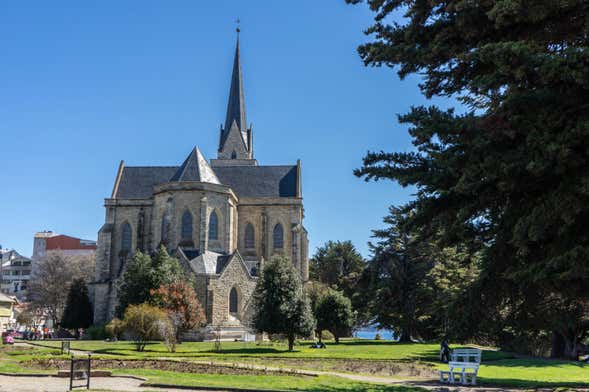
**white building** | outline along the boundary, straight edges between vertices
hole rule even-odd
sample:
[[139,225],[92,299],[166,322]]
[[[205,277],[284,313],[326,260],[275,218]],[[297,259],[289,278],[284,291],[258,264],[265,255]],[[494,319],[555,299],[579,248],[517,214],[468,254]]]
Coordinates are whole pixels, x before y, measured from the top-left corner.
[[12,296],[16,296],[19,300],[25,300],[26,298],[28,286],[31,276],[31,259],[23,256],[14,250],[6,250],[0,249],[0,275],[2,278],[0,287],[0,291],[5,294]]

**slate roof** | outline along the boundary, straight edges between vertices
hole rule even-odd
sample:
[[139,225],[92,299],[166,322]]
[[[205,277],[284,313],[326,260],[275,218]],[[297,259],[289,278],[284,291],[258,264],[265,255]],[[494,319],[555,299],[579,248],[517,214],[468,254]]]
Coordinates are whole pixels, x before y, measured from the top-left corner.
[[153,194],[153,187],[159,184],[168,182],[179,168],[177,166],[165,167],[158,166],[154,167],[149,167],[135,166],[137,167],[124,166],[121,178],[115,198],[121,198],[138,199],[151,197]]
[[179,168],[170,181],[180,181],[178,182],[188,181],[207,182],[209,183],[220,184],[219,180],[198,148],[196,146],[191,152],[184,162]]
[[[230,254],[228,255],[207,250],[204,253],[193,256],[199,252],[195,250],[188,251],[184,249],[179,248],[179,254],[184,261],[189,265],[193,272],[200,274],[215,275],[221,275],[227,266],[234,257],[238,257],[242,261],[244,260],[236,253]],[[243,261],[251,276],[256,276],[257,272],[257,266],[260,261],[248,262]]]
[[[221,184],[228,186],[235,192],[238,197],[297,197],[297,165],[288,166],[236,166],[216,167],[212,169]],[[176,166],[166,167],[140,167],[124,166],[121,178],[115,198],[134,199],[150,198],[153,194],[153,187],[159,184],[170,182],[180,168]]]
[[215,167],[214,169],[221,183],[231,187],[238,197],[297,197],[297,166],[224,166],[222,167]]

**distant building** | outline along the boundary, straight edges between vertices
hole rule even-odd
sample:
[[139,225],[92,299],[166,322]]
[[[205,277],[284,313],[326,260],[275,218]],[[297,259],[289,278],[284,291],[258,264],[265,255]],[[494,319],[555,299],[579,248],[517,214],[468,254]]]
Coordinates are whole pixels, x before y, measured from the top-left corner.
[[15,324],[14,311],[14,305],[18,302],[14,298],[0,292],[0,332],[4,332],[9,329]]
[[28,285],[31,275],[31,259],[23,256],[14,250],[4,250],[0,249],[0,273],[1,279],[0,291],[5,294],[16,296],[19,300],[26,300]]
[[60,251],[64,254],[69,256],[88,255],[94,255],[97,247],[96,241],[91,240],[87,240],[65,235],[55,233],[51,231],[45,231],[35,233],[34,240],[32,260],[35,262],[45,257],[48,251]]

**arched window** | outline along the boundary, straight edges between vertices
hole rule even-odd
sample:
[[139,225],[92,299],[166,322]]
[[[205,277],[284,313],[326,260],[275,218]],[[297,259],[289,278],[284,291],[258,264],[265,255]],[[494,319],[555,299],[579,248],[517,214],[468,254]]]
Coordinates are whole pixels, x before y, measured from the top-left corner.
[[209,223],[209,240],[218,240],[218,217],[215,211],[213,211],[210,216]]
[[256,248],[255,247],[255,234],[253,225],[249,222],[246,226],[245,231],[245,235],[244,242],[245,248],[250,249]]
[[238,295],[237,291],[235,287],[233,287],[230,292],[229,299],[229,313],[238,313]]
[[284,240],[283,229],[282,225],[280,223],[276,224],[273,230],[273,245],[274,249],[281,249],[283,248]]
[[182,240],[192,240],[193,230],[192,214],[188,211],[185,211],[182,217],[181,236]]
[[231,159],[235,159],[237,158],[237,154],[236,151],[232,151],[231,158]]
[[132,230],[131,225],[127,222],[126,222],[122,225],[121,238],[121,250],[123,251],[130,252],[132,249]]
[[161,236],[161,240],[162,244],[169,245],[170,238],[171,232],[171,216],[173,208],[173,200],[170,196],[166,202],[165,210],[162,217]]

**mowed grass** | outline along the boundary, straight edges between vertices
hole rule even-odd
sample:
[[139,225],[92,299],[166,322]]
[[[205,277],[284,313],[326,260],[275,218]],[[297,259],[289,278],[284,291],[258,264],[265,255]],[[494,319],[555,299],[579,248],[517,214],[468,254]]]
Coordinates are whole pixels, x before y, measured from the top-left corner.
[[479,376],[482,383],[497,385],[505,385],[521,387],[544,387],[589,386],[589,363],[584,363],[554,360],[534,359],[509,359],[483,363],[479,371]]
[[[132,342],[123,341],[113,342],[91,341],[71,341],[71,349],[75,350],[90,351],[96,354],[114,355],[118,357],[148,358],[155,357],[176,357],[191,358],[208,357],[231,358],[248,357],[279,358],[340,359],[426,361],[436,361],[439,354],[439,344],[404,344],[387,341],[345,340],[338,344],[327,342],[327,349],[316,349],[310,348],[311,342],[306,342],[296,345],[294,352],[289,352],[286,344],[231,342],[222,342],[220,352],[215,351],[213,342],[186,342],[178,345],[176,353],[170,353],[162,342],[154,342],[147,345],[144,352],[137,352]],[[511,355],[492,350],[485,350],[483,354],[483,360],[490,360],[510,358]],[[48,347],[60,348],[60,342],[47,341],[35,343]]]
[[[97,357],[114,357],[122,359],[150,359],[170,357],[219,362],[247,363],[260,365],[277,366],[277,359],[297,359],[295,364],[285,366],[312,369],[317,369],[317,362],[322,359],[367,361],[376,360],[381,361],[385,360],[434,364],[439,369],[447,369],[447,365],[438,362],[439,346],[435,344],[402,344],[388,341],[346,340],[337,345],[329,342],[326,349],[309,349],[310,342],[295,346],[295,351],[288,352],[286,345],[266,343],[262,344],[234,342],[223,342],[221,352],[215,352],[213,343],[201,342],[187,342],[177,345],[177,353],[170,353],[162,343],[155,342],[148,345],[145,352],[137,352],[132,342],[73,341],[71,345],[72,349],[91,351]],[[479,373],[480,384],[523,387],[589,386],[589,364],[574,362],[539,359],[516,359],[511,354],[486,348],[483,352],[483,358]],[[279,386],[282,381],[287,382],[289,376],[222,376],[208,375],[211,379],[178,372],[184,377],[182,382],[200,382],[194,380],[207,380],[221,383],[224,378],[228,382],[246,382],[248,378],[274,380]],[[142,373],[152,381],[152,377],[167,377],[170,372],[146,370]],[[43,341],[38,343],[48,347],[56,348],[60,346],[59,342]],[[180,380],[180,376],[170,376],[169,380]],[[349,385],[349,380],[335,378]],[[230,383],[222,386],[232,386]],[[303,383],[310,382],[298,380]]]
[[47,371],[38,370],[23,365],[23,363],[33,359],[47,357],[55,358],[61,352],[51,349],[33,349],[2,345],[0,348],[0,373],[15,374],[31,374],[50,373]]
[[218,388],[229,387],[258,390],[304,391],[327,392],[345,392],[349,391],[370,392],[426,392],[426,390],[418,387],[396,386],[359,382],[332,376],[302,377],[298,376],[250,375],[235,375],[201,374],[183,373],[166,371],[133,369],[132,371],[117,370],[113,373],[119,375],[131,374],[149,379],[144,385],[170,385],[188,387],[214,387]]

